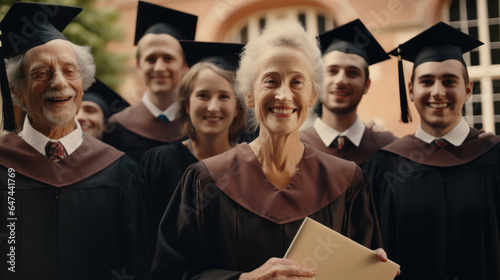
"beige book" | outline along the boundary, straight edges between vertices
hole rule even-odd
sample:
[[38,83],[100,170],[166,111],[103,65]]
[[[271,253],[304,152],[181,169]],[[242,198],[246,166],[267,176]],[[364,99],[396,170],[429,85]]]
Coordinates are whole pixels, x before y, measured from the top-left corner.
[[284,258],[294,260],[303,266],[316,270],[316,280],[329,280],[333,279],[344,280],[385,280],[394,279],[400,266],[389,260],[386,262],[382,262],[377,258],[377,254],[373,251],[312,219],[306,217],[286,253]]

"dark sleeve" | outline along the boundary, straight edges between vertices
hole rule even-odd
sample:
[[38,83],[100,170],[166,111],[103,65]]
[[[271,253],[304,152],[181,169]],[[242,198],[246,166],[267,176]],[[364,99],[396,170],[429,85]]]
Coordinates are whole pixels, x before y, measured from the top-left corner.
[[378,162],[380,157],[380,153],[381,152],[377,153],[373,156],[364,164],[363,169],[366,173],[368,182],[373,195],[377,213],[381,214],[380,203],[380,187],[378,183],[380,175],[379,166]]
[[[395,213],[391,201],[392,194],[396,185],[403,183],[405,179],[400,172],[395,171],[398,167],[402,170],[406,170],[408,163],[399,157],[390,156],[389,154],[383,151],[380,151],[368,160],[363,168],[367,175],[368,180],[374,199],[375,205],[379,219],[382,231],[387,230],[388,224],[385,222],[389,219],[395,221],[391,214],[391,213]],[[384,243],[387,247],[387,243],[385,239]]]
[[165,145],[153,148],[147,151],[145,155],[142,157],[141,164],[145,173],[147,183],[150,190],[150,195],[154,214],[155,224],[158,225],[177,186],[188,166],[198,161],[189,151],[185,150],[181,142],[171,144]]
[[121,193],[120,222],[120,229],[119,236],[121,245],[119,246],[123,249],[122,258],[122,262],[125,266],[125,271],[121,272],[131,276],[135,276],[135,280],[147,279],[153,253],[154,244],[152,244],[153,236],[153,226],[151,218],[151,212],[149,196],[143,173],[139,165],[127,157],[123,164],[126,168],[122,169],[124,173],[116,175],[130,178],[124,183]]
[[107,124],[107,128],[104,132],[102,137],[102,141],[107,144],[123,152],[123,148],[121,140],[123,136],[121,132],[125,129],[118,123],[113,121],[111,121]]
[[153,214],[153,219],[156,225],[158,225],[164,213],[169,201],[169,199],[172,195],[174,188],[167,188],[167,180],[168,176],[164,173],[169,171],[169,167],[164,164],[162,154],[158,148],[152,148],[146,152],[146,153],[142,158],[141,163],[150,192]]
[[363,245],[366,247],[373,249],[382,248],[382,241],[379,224],[373,199],[365,173],[358,167],[357,167],[350,186],[346,192],[346,213],[347,217],[344,221],[343,230],[346,236]]
[[150,279],[237,279],[242,272],[223,270],[218,265],[217,252],[220,252],[219,239],[224,237],[219,236],[218,203],[219,190],[210,177],[203,163],[197,163],[192,165],[187,169],[170,202],[160,224],[156,248],[151,269]]
[[376,209],[381,230],[384,248],[391,259],[398,258],[396,244],[395,240],[398,240],[397,231],[392,230],[392,225],[397,225],[397,219],[394,213],[396,213],[392,201],[392,196],[395,185],[401,183],[404,179],[399,172],[393,172],[395,166],[402,166],[403,162],[398,160],[387,153],[383,151],[379,151],[366,162],[363,168],[366,173],[370,188],[373,196]]

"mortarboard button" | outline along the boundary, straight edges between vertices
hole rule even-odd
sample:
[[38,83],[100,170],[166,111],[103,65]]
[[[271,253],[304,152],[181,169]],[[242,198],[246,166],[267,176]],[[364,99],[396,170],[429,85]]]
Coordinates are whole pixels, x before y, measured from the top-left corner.
[[197,16],[164,7],[146,2],[142,1],[139,1],[138,6],[135,38],[134,45],[137,45],[138,41],[146,34],[168,34],[179,40],[194,40],[195,36],[197,21]]
[[34,3],[14,3],[9,10],[0,23],[1,37],[0,72],[0,79],[3,102],[3,119],[4,129],[8,131],[15,131],[16,127],[14,117],[11,97],[5,67],[4,59],[14,57],[18,55],[26,53],[30,49],[56,39],[68,40],[61,32],[83,9],[79,7],[74,7],[57,5]]
[[450,59],[455,59],[459,61],[466,67],[466,64],[463,58],[463,54],[472,50],[483,44],[481,41],[462,32],[443,22],[439,22],[401,45],[390,52],[389,54],[398,57],[398,68],[402,118],[403,122],[408,122],[408,107],[406,99],[406,90],[404,78],[404,72],[402,64],[403,59],[414,63],[413,70],[419,65],[426,62],[435,61],[439,62]]
[[96,78],[96,82],[88,89],[84,93],[81,101],[88,101],[95,102],[102,109],[105,119],[109,118],[113,114],[118,112],[131,105],[119,95],[112,89]]
[[204,61],[210,62],[225,70],[236,71],[239,65],[240,54],[245,44],[235,43],[200,42],[196,41],[180,41],[184,53],[189,67],[190,67],[199,62]]

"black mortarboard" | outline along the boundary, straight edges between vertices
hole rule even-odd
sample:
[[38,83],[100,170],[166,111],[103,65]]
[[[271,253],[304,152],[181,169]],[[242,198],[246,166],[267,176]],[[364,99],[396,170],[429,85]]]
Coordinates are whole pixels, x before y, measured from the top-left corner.
[[139,1],[138,6],[135,38],[134,45],[137,45],[138,41],[146,34],[168,34],[179,40],[194,40],[195,36],[197,21],[197,16],[153,4],[147,2]]
[[84,93],[82,100],[85,101],[91,101],[95,103],[100,106],[106,119],[110,117],[111,115],[120,111],[129,106],[130,104],[119,95],[112,89],[106,85],[96,78],[96,82],[88,89]]
[[180,41],[189,67],[199,62],[204,61],[210,62],[225,70],[236,71],[239,65],[240,54],[245,44],[235,43],[202,42],[192,41]]
[[329,31],[323,33],[318,36],[323,54],[326,54],[332,51],[337,51],[359,55],[367,61],[368,65],[371,65],[386,60],[390,58],[374,37],[360,20],[358,19]]
[[18,55],[26,53],[29,49],[46,43],[55,39],[61,39],[68,40],[61,32],[71,21],[77,15],[82,11],[82,8],[66,6],[35,3],[14,3],[9,10],[0,23],[1,37],[2,49],[1,47],[0,70],[0,78],[3,103],[4,129],[8,131],[14,131],[16,127],[13,111],[9,87],[5,68],[4,59],[14,57]]
[[455,59],[459,61],[466,67],[466,64],[463,58],[463,54],[472,50],[483,44],[481,41],[462,32],[443,22],[439,22],[401,45],[390,52],[389,54],[398,57],[399,84],[401,101],[400,102],[403,122],[407,123],[411,118],[408,109],[402,59],[410,61],[414,63],[413,70],[419,65],[426,62],[435,61],[439,62],[450,59]]

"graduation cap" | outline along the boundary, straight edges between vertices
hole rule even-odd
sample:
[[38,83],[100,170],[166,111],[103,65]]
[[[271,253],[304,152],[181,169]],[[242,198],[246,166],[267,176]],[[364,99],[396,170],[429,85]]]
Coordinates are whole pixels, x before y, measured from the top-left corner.
[[402,59],[409,61],[414,63],[413,70],[419,65],[426,62],[434,61],[439,62],[451,59],[459,60],[466,68],[466,64],[463,58],[463,54],[472,50],[483,44],[481,41],[462,32],[443,22],[439,22],[401,45],[390,52],[389,54],[398,57],[399,85],[400,91],[402,118],[403,122],[407,123],[410,117],[408,111],[404,74],[402,63]]
[[16,127],[9,87],[5,67],[4,59],[14,57],[18,55],[26,53],[30,49],[56,39],[68,40],[61,32],[83,9],[79,7],[74,7],[57,5],[34,3],[14,3],[9,10],[0,23],[1,38],[0,67],[0,78],[3,103],[3,119],[4,129],[8,131],[15,131]]
[[197,16],[185,13],[175,10],[142,1],[139,1],[137,15],[136,30],[134,44],[136,46],[138,42],[145,34],[167,34],[172,36],[178,40],[194,40],[195,36],[197,21]]
[[374,37],[360,20],[357,19],[353,21],[321,34],[317,37],[320,41],[320,45],[324,55],[332,51],[338,51],[346,53],[359,55],[370,65],[386,60],[390,58]]
[[84,93],[81,101],[90,101],[96,103],[102,109],[105,119],[109,118],[113,114],[118,112],[131,105],[119,95],[112,89],[105,84],[103,82],[96,78],[96,82],[88,89]]
[[184,53],[189,67],[201,61],[210,62],[225,70],[236,71],[239,65],[240,54],[245,44],[235,43],[202,42],[194,41],[180,41]]

